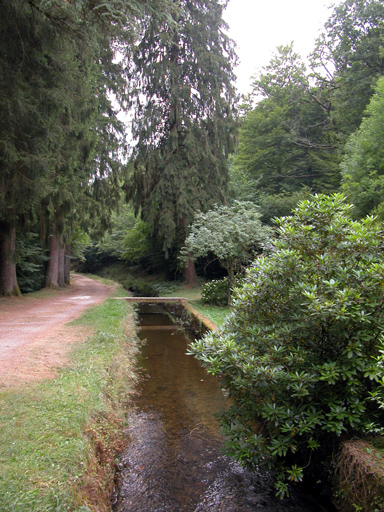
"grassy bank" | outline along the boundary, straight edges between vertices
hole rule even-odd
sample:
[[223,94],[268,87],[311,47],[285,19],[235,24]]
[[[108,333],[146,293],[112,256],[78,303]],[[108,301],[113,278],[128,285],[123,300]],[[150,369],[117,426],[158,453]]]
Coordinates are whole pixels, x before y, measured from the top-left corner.
[[[91,327],[95,333],[76,348],[69,356],[69,364],[58,372],[55,379],[45,381],[18,389],[0,391],[0,510],[5,512],[84,511],[104,512],[110,510],[110,497],[113,487],[115,457],[123,448],[127,440],[124,430],[126,404],[134,384],[134,365],[136,345],[133,313],[131,307],[124,301],[108,300],[101,305],[89,310],[76,323]],[[125,295],[121,289],[117,294]]]
[[219,327],[224,323],[225,319],[230,312],[229,308],[225,306],[217,306],[205,304],[201,299],[201,289],[200,284],[192,288],[187,287],[183,284],[176,284],[171,292],[166,292],[164,296],[178,296],[187,298],[189,303],[200,313],[210,320]]
[[172,289],[164,291],[164,296],[177,296],[186,298],[191,306],[219,327],[222,326],[227,316],[230,314],[231,310],[228,306],[217,306],[204,303],[201,297],[201,284],[198,284],[193,287],[186,286],[185,283],[180,283],[174,282]]

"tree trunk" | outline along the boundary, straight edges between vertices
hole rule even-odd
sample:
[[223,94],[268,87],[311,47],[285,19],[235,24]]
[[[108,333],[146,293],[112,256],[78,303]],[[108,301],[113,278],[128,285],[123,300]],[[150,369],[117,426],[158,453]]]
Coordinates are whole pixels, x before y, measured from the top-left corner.
[[58,283],[59,275],[59,252],[60,248],[59,239],[59,235],[55,234],[51,234],[49,238],[49,251],[48,260],[46,268],[45,279],[45,286],[52,288],[59,288],[59,281]]
[[15,260],[16,238],[16,229],[14,223],[1,222],[0,225],[0,296],[20,296],[21,294],[17,281]]
[[68,244],[65,249],[64,271],[64,281],[65,285],[70,285],[70,277],[71,257],[71,244]]
[[58,283],[59,287],[64,287],[65,285],[65,249],[63,245],[62,238],[61,236],[59,239],[59,248],[58,269]]
[[188,256],[188,261],[185,266],[184,269],[184,276],[188,287],[192,287],[195,286],[197,277],[196,274],[194,262],[191,251]]

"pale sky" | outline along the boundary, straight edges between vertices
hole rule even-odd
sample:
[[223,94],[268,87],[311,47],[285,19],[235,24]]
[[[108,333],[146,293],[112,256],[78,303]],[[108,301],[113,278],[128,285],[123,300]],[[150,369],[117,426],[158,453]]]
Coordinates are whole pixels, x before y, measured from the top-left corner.
[[230,0],[229,4],[224,13],[223,17],[230,27],[229,35],[237,44],[237,53],[241,64],[234,70],[238,77],[237,86],[240,93],[246,93],[250,91],[251,76],[258,70],[267,65],[278,46],[294,43],[294,50],[304,58],[314,49],[315,42],[332,11],[327,7],[333,4],[338,5],[342,0]]

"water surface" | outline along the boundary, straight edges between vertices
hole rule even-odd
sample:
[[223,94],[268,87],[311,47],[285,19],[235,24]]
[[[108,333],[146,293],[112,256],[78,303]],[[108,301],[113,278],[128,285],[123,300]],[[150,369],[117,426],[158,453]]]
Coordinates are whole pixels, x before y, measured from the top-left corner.
[[273,512],[331,512],[330,508],[320,505],[315,497],[293,490],[289,499],[282,501],[274,496],[273,484],[268,475],[249,473],[221,452],[222,440],[214,413],[228,406],[227,401],[214,378],[206,373],[195,358],[186,355],[187,347],[190,340],[158,306],[142,305],[140,314],[141,338],[148,340],[142,349],[141,366],[147,376],[142,385],[140,394],[135,400],[135,406],[129,417],[129,430],[132,441],[121,460],[121,476],[115,512]]

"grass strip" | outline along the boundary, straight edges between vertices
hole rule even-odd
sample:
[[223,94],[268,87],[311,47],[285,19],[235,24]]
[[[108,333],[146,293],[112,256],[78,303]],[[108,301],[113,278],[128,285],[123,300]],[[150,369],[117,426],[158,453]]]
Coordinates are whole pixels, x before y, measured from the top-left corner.
[[218,327],[222,326],[226,318],[231,311],[229,307],[225,306],[218,306],[205,304],[201,298],[201,288],[199,284],[193,287],[188,287],[183,284],[179,284],[170,292],[165,294],[165,296],[178,296],[186,298],[191,305],[200,313],[214,323]]
[[[137,347],[133,309],[126,302],[111,299],[85,312],[83,317],[73,323],[91,326],[96,333],[77,346],[70,355],[68,365],[57,372],[56,378],[16,389],[0,391],[0,512],[90,511],[101,512],[110,510],[110,499],[113,486],[115,456],[126,446],[127,438],[124,431],[126,406],[134,385],[135,376],[134,367]],[[120,289],[115,295],[125,296],[124,291]]]
[[229,307],[223,306],[219,306],[204,304],[200,299],[195,301],[189,301],[190,303],[197,311],[210,320],[219,328],[224,324],[225,320],[231,311]]

